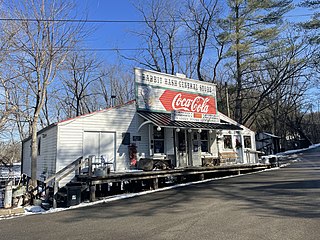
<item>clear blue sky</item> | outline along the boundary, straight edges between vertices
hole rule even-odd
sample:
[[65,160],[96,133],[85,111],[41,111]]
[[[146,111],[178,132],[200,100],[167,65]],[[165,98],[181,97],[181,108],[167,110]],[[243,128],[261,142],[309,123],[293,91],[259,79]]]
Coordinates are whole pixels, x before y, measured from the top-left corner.
[[[125,49],[139,48],[140,47],[138,38],[131,32],[135,29],[140,29],[144,27],[142,23],[116,23],[113,22],[109,23],[95,23],[86,24],[86,26],[90,28],[94,27],[97,29],[93,35],[88,39],[86,41],[86,47],[97,49],[110,49],[114,48]],[[79,15],[83,16],[87,15],[88,20],[143,20],[137,9],[131,4],[137,1],[133,0],[77,0],[76,2]],[[118,54],[114,51],[96,51],[96,54],[103,57],[106,61],[112,62]],[[288,13],[288,15],[299,15],[307,13],[305,9],[298,8],[292,12]],[[297,17],[288,17],[288,21],[300,21],[307,17],[299,16]],[[124,51],[120,53],[130,54],[130,51]],[[300,2],[300,0],[294,0],[294,4]],[[150,0],[143,0],[148,1]]]
[[[97,29],[94,33],[86,42],[88,48],[101,49],[111,49],[113,48],[126,49],[139,48],[139,42],[132,32],[134,30],[143,27],[142,23],[113,23],[92,23],[87,24],[87,27],[94,27]],[[114,20],[118,21],[129,20],[142,20],[141,16],[137,10],[133,5],[131,0],[77,0],[76,2],[79,10],[81,15],[87,14],[87,18],[90,20]],[[97,54],[105,57],[103,58],[111,62],[118,54],[114,51],[96,51]],[[125,51],[124,53],[129,53],[129,51]]]

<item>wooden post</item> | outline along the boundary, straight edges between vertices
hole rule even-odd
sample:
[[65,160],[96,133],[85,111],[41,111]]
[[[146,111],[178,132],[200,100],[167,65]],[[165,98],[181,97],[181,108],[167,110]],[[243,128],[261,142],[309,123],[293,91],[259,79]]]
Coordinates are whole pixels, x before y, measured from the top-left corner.
[[88,159],[88,176],[91,177],[92,175],[92,159],[94,155],[90,155]]
[[90,201],[92,202],[96,200],[96,186],[91,184],[90,185]]
[[153,180],[152,178],[152,187],[154,190],[158,189],[158,178],[154,178]]
[[204,173],[201,173],[199,176],[199,180],[201,181],[204,180]]
[[76,163],[77,168],[76,166],[75,170],[75,174],[76,176],[81,174],[81,170],[82,158],[79,158],[77,162]]
[[59,187],[59,184],[57,180],[55,178],[54,185],[53,200],[53,208],[57,208],[57,195]]

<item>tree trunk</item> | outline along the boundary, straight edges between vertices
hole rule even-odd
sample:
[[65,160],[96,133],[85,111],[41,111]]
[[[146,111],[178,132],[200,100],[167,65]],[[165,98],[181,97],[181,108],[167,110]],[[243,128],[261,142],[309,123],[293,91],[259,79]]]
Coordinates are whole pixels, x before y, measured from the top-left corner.
[[235,28],[236,34],[236,91],[235,110],[235,120],[239,123],[241,124],[242,122],[242,79],[241,64],[240,60],[241,60],[239,45],[240,44],[240,40],[239,11],[239,5],[237,4],[235,9],[236,19],[236,30]]
[[35,187],[37,184],[37,160],[38,150],[37,135],[37,131],[38,115],[35,115],[31,127],[32,131],[31,144],[31,185]]

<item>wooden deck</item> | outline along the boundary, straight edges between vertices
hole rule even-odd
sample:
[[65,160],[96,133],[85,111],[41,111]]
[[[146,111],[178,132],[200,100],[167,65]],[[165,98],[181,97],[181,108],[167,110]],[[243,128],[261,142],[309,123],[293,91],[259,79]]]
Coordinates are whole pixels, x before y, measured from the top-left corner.
[[129,184],[132,191],[136,191],[136,189],[140,189],[142,185],[149,185],[153,190],[163,186],[163,182],[168,178],[176,178],[176,183],[183,182],[198,181],[222,176],[237,175],[243,173],[258,171],[272,167],[268,164],[240,164],[236,165],[207,167],[189,167],[178,169],[148,171],[134,171],[118,173],[114,173],[112,172],[103,176],[99,176],[84,174],[78,175],[76,178],[76,182],[82,184],[86,184],[89,189],[90,187],[90,201],[96,201],[96,192],[97,188],[101,189],[101,185],[104,185],[112,183],[120,192],[120,186],[124,184]]

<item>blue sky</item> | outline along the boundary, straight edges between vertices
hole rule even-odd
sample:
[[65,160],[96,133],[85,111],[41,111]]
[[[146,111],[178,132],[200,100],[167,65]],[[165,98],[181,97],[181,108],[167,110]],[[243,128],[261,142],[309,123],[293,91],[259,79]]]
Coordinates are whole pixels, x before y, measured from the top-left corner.
[[[138,38],[131,32],[135,29],[140,29],[144,27],[142,23],[116,23],[92,23],[85,25],[90,28],[94,27],[97,29],[93,35],[88,39],[86,39],[86,47],[89,48],[100,49],[125,48],[127,49],[140,47]],[[81,16],[87,15],[87,19],[92,20],[142,20],[141,15],[133,5],[134,0],[77,0],[76,2],[78,11]],[[96,54],[109,62],[115,61],[117,54],[115,51],[96,51]],[[292,12],[288,13],[288,15],[298,15],[307,13],[305,9],[298,8]],[[289,17],[288,20],[293,21],[299,21],[305,17],[300,16],[298,17]],[[125,51],[121,53],[128,53],[129,55],[130,51]],[[295,4],[301,0],[294,0]],[[150,0],[143,0],[148,1]]]
[[[144,25],[141,23],[112,23],[101,23],[87,24],[88,28],[93,27],[97,28],[94,33],[86,42],[88,48],[100,49],[125,48],[135,48],[139,47],[138,39],[130,32],[136,28],[140,28]],[[87,19],[92,20],[141,20],[141,17],[133,5],[131,0],[78,0],[76,4],[79,4],[78,9],[83,11],[82,15],[87,14]],[[97,54],[104,57],[107,61],[113,61],[117,54],[115,51],[97,51]]]

